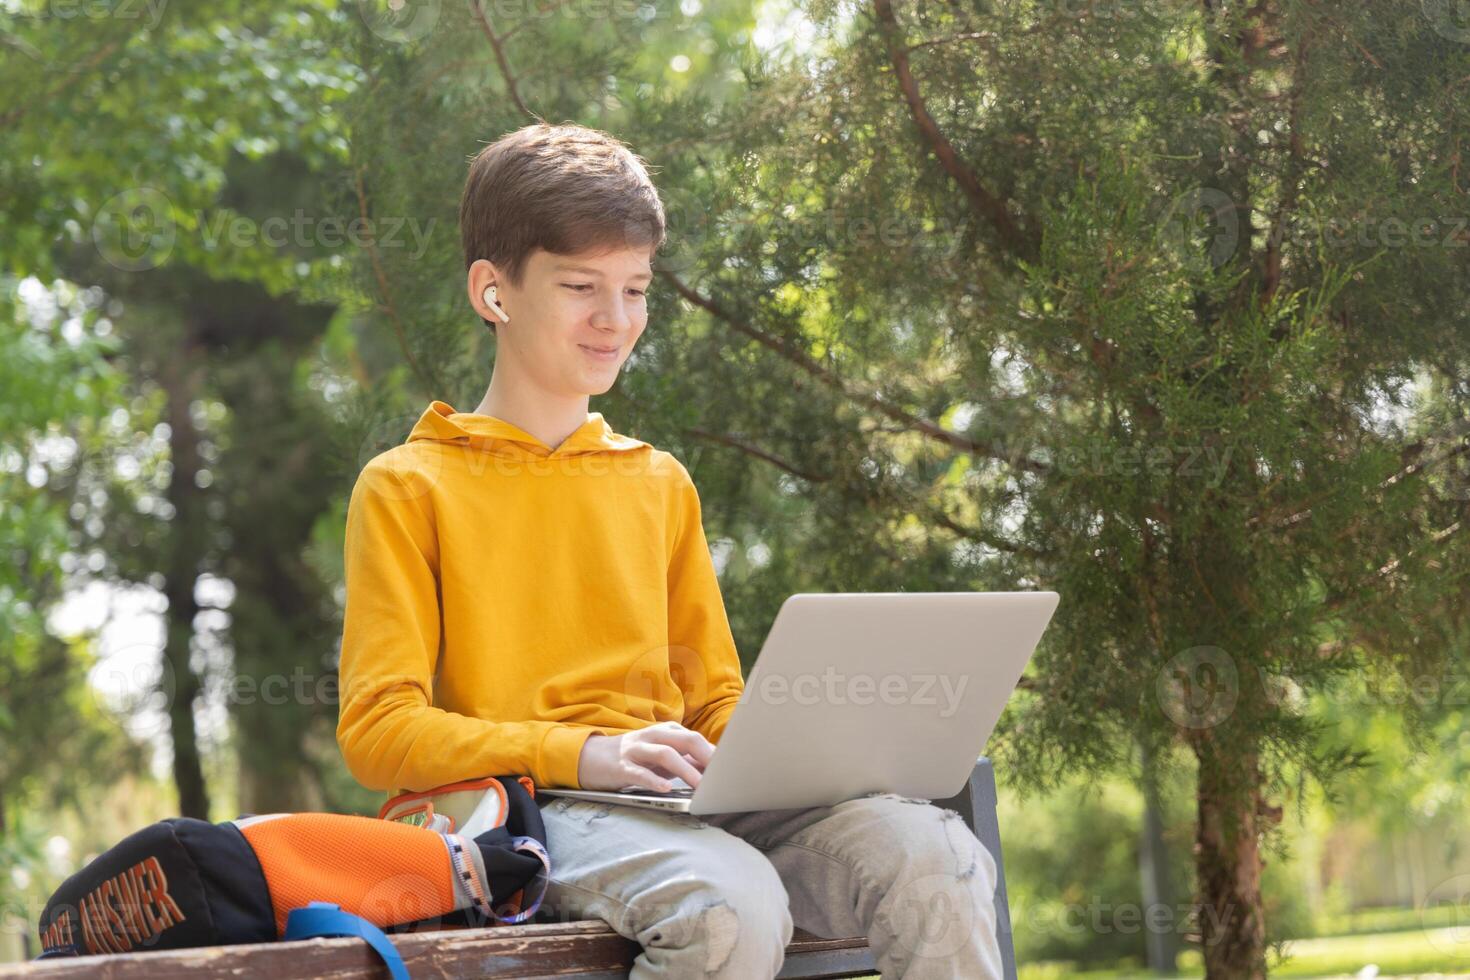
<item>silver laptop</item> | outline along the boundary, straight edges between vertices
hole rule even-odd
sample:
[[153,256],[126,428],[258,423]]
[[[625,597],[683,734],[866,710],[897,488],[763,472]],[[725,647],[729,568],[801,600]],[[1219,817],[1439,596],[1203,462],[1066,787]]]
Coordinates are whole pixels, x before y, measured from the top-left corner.
[[695,789],[677,777],[668,793],[629,787],[620,792],[537,787],[538,793],[698,814],[829,805],[881,791],[922,799],[946,799],[962,790],[1058,603],[1056,592],[796,593],[783,602],[713,756]]

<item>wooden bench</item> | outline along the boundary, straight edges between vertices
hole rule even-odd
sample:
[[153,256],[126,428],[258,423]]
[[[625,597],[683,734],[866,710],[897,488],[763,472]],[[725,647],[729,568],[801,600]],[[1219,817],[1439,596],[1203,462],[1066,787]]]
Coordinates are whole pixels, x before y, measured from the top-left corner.
[[[457,978],[625,978],[640,947],[597,920],[402,933],[391,935],[412,977]],[[50,978],[116,978],[120,980],[161,980],[205,977],[334,978],[386,978],[388,970],[366,944],[357,939],[333,938],[34,961],[26,964],[0,965],[0,980]],[[990,761],[980,759],[965,789],[957,796],[934,803],[957,811],[994,856],[999,874],[995,901],[999,941],[1007,980],[1015,980],[1015,964],[996,810],[996,789]],[[836,978],[876,974],[872,954],[864,937],[825,939],[797,929],[788,948],[780,978]]]

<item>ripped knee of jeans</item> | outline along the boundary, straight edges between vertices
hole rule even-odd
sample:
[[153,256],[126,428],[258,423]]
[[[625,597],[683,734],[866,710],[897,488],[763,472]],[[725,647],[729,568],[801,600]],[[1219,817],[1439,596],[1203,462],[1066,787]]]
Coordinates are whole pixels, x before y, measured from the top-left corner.
[[956,860],[956,878],[963,881],[974,875],[981,859],[980,852],[986,849],[966,824],[958,812],[947,808],[940,808],[942,812],[942,824],[945,831],[947,840]]
[[663,814],[676,824],[693,829],[704,829],[711,826],[698,817],[693,814],[670,811]]
[[682,913],[661,922],[638,938],[644,946],[684,947],[694,944],[702,944],[704,949],[704,973],[714,973],[726,964],[735,948],[739,933],[739,915],[725,900],[715,900],[692,914]]
[[705,937],[707,955],[704,969],[709,973],[718,970],[728,960],[738,938],[739,922],[737,913],[726,903],[720,902],[704,908],[700,913],[701,927]]
[[[980,851],[986,850],[959,812],[951,808],[934,805],[940,816],[940,821],[950,851],[955,863],[954,877],[962,881],[972,877],[979,867],[982,859]],[[906,797],[893,793],[880,791],[866,794],[864,798],[882,798],[896,800],[903,803],[925,805],[933,804],[933,800]]]
[[608,816],[612,812],[614,804],[610,803],[603,803],[566,797],[556,797],[547,805],[548,809],[554,808],[559,812],[577,817],[584,823],[589,823],[594,820]]
[[911,804],[927,804],[931,802],[929,799],[904,797],[890,792],[876,791],[865,794],[864,798],[888,798]]

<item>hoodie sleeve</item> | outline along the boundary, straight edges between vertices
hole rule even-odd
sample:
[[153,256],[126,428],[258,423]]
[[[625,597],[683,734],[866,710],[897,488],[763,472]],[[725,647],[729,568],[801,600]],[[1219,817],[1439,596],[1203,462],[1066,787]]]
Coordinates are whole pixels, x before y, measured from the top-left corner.
[[597,730],[553,722],[531,721],[498,722],[449,712],[432,706],[432,683],[441,648],[438,548],[425,478],[411,472],[401,475],[382,457],[367,464],[353,488],[347,512],[344,557],[347,592],[339,674],[339,717],[336,736],[349,771],[366,788],[390,792],[427,790],[459,780],[489,775],[529,775],[537,784],[575,787],[582,743]]
[[677,505],[676,536],[668,574],[669,641],[672,657],[684,652],[695,661],[675,676],[686,699],[682,725],[702,733],[711,743],[718,743],[730,715],[743,691],[743,678],[739,658],[725,610],[713,562],[702,525],[701,505],[695,486],[683,466]]

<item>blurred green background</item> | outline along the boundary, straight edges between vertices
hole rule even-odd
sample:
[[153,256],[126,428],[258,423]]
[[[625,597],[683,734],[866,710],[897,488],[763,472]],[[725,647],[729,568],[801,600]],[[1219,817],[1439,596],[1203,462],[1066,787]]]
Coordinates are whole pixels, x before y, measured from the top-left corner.
[[1470,600],[1470,10],[1449,0],[947,0],[781,3],[720,0],[0,1],[0,783],[0,958],[35,956],[38,912],[61,879],[129,832],[160,818],[318,809],[372,814],[381,800],[352,782],[334,744],[345,502],[360,466],[399,441],[434,397],[471,411],[488,383],[495,345],[465,302],[456,213],[467,161],[482,145],[535,120],[595,125],[624,140],[650,164],[670,225],[650,294],[650,325],[615,388],[591,402],[617,428],[677,454],[695,477],[729,615],[747,668],[784,597],[796,591],[1056,589],[1062,604],[987,751],[997,762],[1006,867],[1022,976],[1361,976],[1470,973],[1466,616]]

